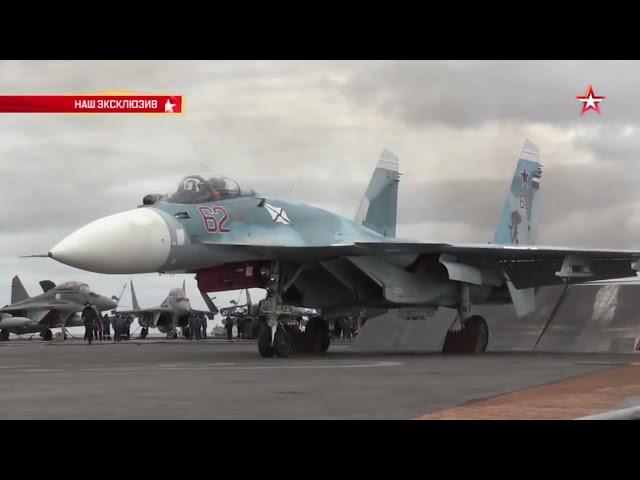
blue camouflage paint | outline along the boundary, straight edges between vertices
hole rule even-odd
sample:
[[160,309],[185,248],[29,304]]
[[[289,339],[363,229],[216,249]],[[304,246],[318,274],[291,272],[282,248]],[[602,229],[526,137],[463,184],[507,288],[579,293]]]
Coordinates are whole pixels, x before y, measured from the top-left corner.
[[539,205],[541,165],[537,160],[538,156],[537,148],[528,141],[520,156],[496,231],[492,241],[494,244],[534,245],[538,243]]

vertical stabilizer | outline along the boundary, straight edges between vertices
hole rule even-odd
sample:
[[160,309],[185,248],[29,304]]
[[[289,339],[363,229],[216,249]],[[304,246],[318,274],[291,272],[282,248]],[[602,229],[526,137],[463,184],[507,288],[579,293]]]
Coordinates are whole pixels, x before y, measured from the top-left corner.
[[367,189],[355,217],[355,222],[367,227],[387,237],[395,237],[396,231],[397,203],[399,176],[399,159],[395,154],[385,149],[382,153],[374,171]]
[[29,297],[22,283],[17,275],[12,278],[11,300],[11,304],[12,304],[28,299]]
[[131,287],[132,305],[132,309],[136,311],[140,311],[141,309],[138,302],[133,283],[132,279],[131,281]]
[[540,185],[542,173],[542,166],[539,162],[539,150],[537,146],[527,139],[519,156],[515,172],[513,176],[504,206],[492,243],[500,244],[535,245],[538,241],[538,228],[539,222],[538,215],[540,199]]

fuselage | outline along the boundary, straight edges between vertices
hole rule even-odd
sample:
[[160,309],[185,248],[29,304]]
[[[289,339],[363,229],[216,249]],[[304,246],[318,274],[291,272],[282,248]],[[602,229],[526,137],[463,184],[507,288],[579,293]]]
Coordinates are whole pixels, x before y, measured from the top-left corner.
[[[318,247],[379,240],[384,237],[369,229],[339,215],[320,208],[300,203],[250,196],[193,204],[177,204],[162,201],[99,219],[77,230],[51,249],[50,256],[63,263],[82,269],[100,273],[125,274],[159,272],[193,272],[206,267],[229,263],[265,259],[260,247]],[[404,259],[404,263],[410,263],[416,257]],[[245,246],[258,247],[254,251]]]
[[[52,249],[49,256],[59,261],[78,268],[101,273],[122,274],[158,272],[197,273],[199,286],[208,292],[244,288],[264,287],[259,280],[242,283],[220,281],[221,271],[226,266],[239,271],[239,276],[254,276],[261,263],[277,260],[293,265],[305,264],[305,270],[282,300],[291,305],[324,309],[356,307],[393,308],[404,306],[456,306],[460,300],[459,284],[428,268],[438,263],[437,257],[423,258],[416,254],[380,254],[376,256],[390,266],[406,271],[411,269],[412,280],[419,284],[419,295],[414,303],[394,301],[389,289],[398,288],[363,274],[359,267],[352,265],[331,265],[322,247],[348,246],[356,243],[399,241],[394,238],[385,237],[366,227],[332,212],[299,202],[270,199],[251,195],[206,202],[177,203],[156,199],[143,206],[94,221],[71,234]],[[476,302],[508,300],[504,290],[483,286],[471,286],[471,298]],[[346,276],[355,286],[345,287],[340,275]],[[350,254],[341,256],[348,259]]]

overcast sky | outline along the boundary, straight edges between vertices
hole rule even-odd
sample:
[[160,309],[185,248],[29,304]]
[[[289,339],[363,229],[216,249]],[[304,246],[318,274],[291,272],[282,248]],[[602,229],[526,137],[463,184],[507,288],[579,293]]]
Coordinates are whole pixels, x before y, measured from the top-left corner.
[[[185,116],[0,114],[0,306],[9,302],[11,276],[19,274],[31,295],[39,292],[38,280],[86,280],[99,294],[116,295],[130,276],[97,275],[68,267],[48,259],[18,259],[19,255],[45,253],[67,234],[93,219],[137,206],[145,193],[173,191],[181,178],[188,174],[229,176],[267,196],[292,196],[352,218],[381,150],[385,147],[400,156],[399,236],[450,241],[485,242],[492,237],[520,149],[526,137],[540,146],[544,171],[541,190],[541,239],[544,244],[628,248],[640,248],[640,192],[636,187],[639,177],[640,117],[635,96],[640,79],[640,62],[484,61],[464,62],[240,61],[101,61],[13,61],[0,63],[0,94],[60,94],[118,90],[183,95],[187,98]],[[180,285],[185,277],[194,306],[205,308],[191,276],[136,275],[134,280],[141,305],[158,304],[172,286]],[[601,104],[602,115],[580,115],[581,104],[575,99],[590,85],[607,99]],[[225,307],[239,292],[218,294],[217,304]],[[131,305],[128,290],[121,304]]]

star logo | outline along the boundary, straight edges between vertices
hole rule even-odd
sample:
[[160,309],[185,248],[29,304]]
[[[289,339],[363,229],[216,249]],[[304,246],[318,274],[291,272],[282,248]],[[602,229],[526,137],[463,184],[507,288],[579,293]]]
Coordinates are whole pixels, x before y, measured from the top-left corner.
[[586,92],[583,96],[576,96],[576,99],[583,103],[581,113],[583,115],[590,110],[594,111],[600,115],[601,114],[599,104],[601,102],[607,97],[603,96],[596,96],[593,89],[592,85],[589,85]]
[[291,223],[284,209],[283,208],[275,207],[269,204],[265,204],[265,206],[270,215],[272,219],[275,223],[280,223],[290,225]]
[[529,173],[525,170],[527,169],[523,167],[523,171],[520,173],[521,177],[521,186],[525,187],[528,185],[528,181]]
[[177,105],[171,102],[169,98],[168,98],[165,104],[165,113],[174,113],[173,108]]

